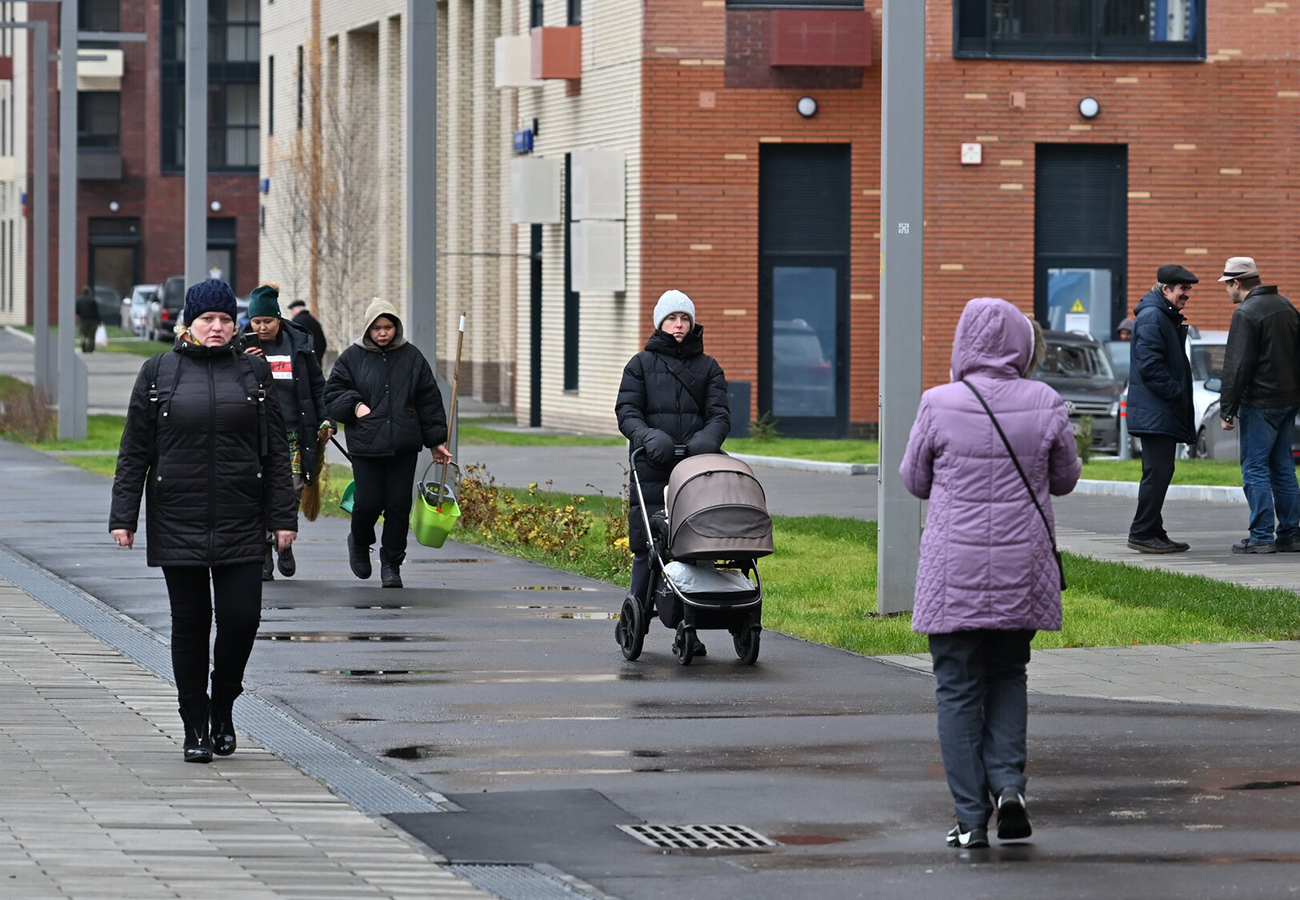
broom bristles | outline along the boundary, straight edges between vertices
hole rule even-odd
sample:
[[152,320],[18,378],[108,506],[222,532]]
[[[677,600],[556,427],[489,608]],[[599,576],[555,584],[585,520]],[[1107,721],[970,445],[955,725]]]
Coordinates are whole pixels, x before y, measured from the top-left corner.
[[324,487],[324,467],[325,449],[323,445],[319,451],[314,462],[311,482],[303,490],[301,502],[301,510],[306,520],[314,522],[319,515],[321,508],[322,494]]

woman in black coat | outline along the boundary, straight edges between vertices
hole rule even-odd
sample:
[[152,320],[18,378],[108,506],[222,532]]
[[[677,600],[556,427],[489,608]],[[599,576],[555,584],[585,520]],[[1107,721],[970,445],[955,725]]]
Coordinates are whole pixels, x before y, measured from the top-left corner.
[[[635,466],[649,515],[664,510],[664,492],[674,465],[687,456],[719,452],[731,426],[726,379],[718,362],[703,352],[703,328],[695,323],[695,306],[687,295],[672,289],[660,296],[653,313],[654,330],[643,351],[635,355],[625,367],[615,406],[620,430],[630,441],[630,451],[645,450],[636,457]],[[644,603],[650,584],[649,544],[635,491],[629,516],[629,535],[633,559],[630,593]],[[704,655],[704,647],[696,637],[695,655]]]
[[[297,516],[284,427],[267,363],[239,352],[233,336],[237,302],[229,284],[213,280],[189,287],[183,314],[186,330],[171,351],[145,362],[131,395],[117,463],[109,527],[119,547],[133,548],[142,494],[147,498],[147,564],[163,568],[172,614],[171,653],[185,733],[184,759],[191,762],[211,762],[212,754],[227,755],[236,749],[232,712],[260,621],[261,574],[266,528],[273,529],[282,551],[296,538]],[[217,630],[211,673],[212,696],[208,695],[209,637],[214,610]]]
[[405,557],[416,465],[421,447],[431,448],[434,462],[449,462],[447,421],[441,394],[428,361],[417,347],[407,342],[400,317],[394,305],[377,297],[367,308],[362,336],[339,355],[325,387],[326,413],[343,424],[355,481],[355,494],[348,545],[350,566],[357,578],[368,579],[372,573],[370,550],[376,538],[374,527],[381,513],[384,519],[380,556],[382,587],[401,588],[400,566]]
[[[248,309],[249,330],[240,335],[243,352],[264,358],[270,367],[285,426],[295,493],[300,503],[303,490],[311,484],[316,471],[315,465],[323,445],[334,433],[334,423],[325,415],[324,390],[325,380],[313,348],[312,335],[282,318],[278,301],[278,286],[266,283],[252,292]],[[262,581],[274,580],[274,535],[268,531],[262,574]],[[291,545],[280,551],[278,566],[282,576],[291,577],[297,572],[293,550]]]

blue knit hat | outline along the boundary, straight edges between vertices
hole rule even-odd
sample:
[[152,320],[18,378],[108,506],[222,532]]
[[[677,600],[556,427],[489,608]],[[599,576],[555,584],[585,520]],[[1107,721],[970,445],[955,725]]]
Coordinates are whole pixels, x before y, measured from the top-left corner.
[[186,327],[190,326],[195,319],[207,312],[219,312],[228,314],[232,320],[237,318],[237,299],[230,285],[223,281],[214,279],[195,283],[187,289],[182,319]]

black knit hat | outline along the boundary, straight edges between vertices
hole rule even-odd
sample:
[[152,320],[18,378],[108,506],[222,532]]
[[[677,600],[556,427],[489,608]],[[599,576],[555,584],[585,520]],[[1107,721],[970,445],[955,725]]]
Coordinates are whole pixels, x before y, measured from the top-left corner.
[[237,318],[237,299],[230,285],[223,281],[213,279],[196,283],[187,289],[182,319],[187,328],[197,318],[207,312],[222,312],[230,316],[232,320]]

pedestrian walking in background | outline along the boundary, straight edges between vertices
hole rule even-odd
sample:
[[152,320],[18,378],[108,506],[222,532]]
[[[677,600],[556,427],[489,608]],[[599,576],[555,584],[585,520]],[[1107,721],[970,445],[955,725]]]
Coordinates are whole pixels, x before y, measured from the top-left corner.
[[[171,351],[147,360],[135,382],[129,403],[114,480],[109,528],[119,547],[133,548],[142,494],[147,500],[147,564],[162,567],[171,607],[171,656],[185,730],[184,759],[203,763],[236,750],[232,707],[243,688],[243,676],[260,621],[265,530],[272,528],[282,551],[294,541],[297,528],[296,506],[284,426],[271,373],[264,360],[240,353],[235,338],[236,297],[227,283],[206,280],[187,289],[182,318],[185,330]],[[209,638],[215,609],[216,629],[209,698]]]
[[322,325],[310,312],[304,300],[297,299],[290,303],[288,308],[294,324],[308,332],[313,338],[313,351],[319,364],[323,367],[327,341]]
[[1300,495],[1292,452],[1295,416],[1300,406],[1300,312],[1272,285],[1263,285],[1255,260],[1249,257],[1228,258],[1221,278],[1230,299],[1237,307],[1233,312],[1223,366],[1220,411],[1223,429],[1231,430],[1240,419],[1239,444],[1243,489],[1250,508],[1249,535],[1232,546],[1233,553],[1300,552]]
[[1064,402],[1050,386],[1028,378],[1046,351],[1038,326],[1004,299],[978,298],[967,303],[958,324],[951,357],[952,382],[924,392],[900,471],[909,492],[930,502],[921,544],[912,628],[928,637],[936,679],[939,742],[957,821],[946,837],[950,847],[988,847],[987,823],[996,809],[999,839],[1023,839],[1032,833],[1025,802],[1027,743],[1027,664],[1035,631],[1060,629],[1063,575],[1055,548],[1055,528],[1049,495],[1069,494],[1082,471]]
[[1176,444],[1195,441],[1191,368],[1186,349],[1187,326],[1182,312],[1198,279],[1180,265],[1164,265],[1157,270],[1157,282],[1138,304],[1132,342],[1127,415],[1128,433],[1142,439],[1142,473],[1135,516],[1130,528],[1127,547],[1145,553],[1171,553],[1189,550],[1188,543],[1172,540],[1165,530],[1162,513],[1164,500],[1174,473]]
[[[674,465],[689,456],[719,452],[730,429],[730,415],[725,374],[716,360],[704,353],[703,328],[696,323],[695,305],[685,293],[672,289],[660,295],[652,314],[654,330],[643,348],[625,366],[615,406],[620,431],[629,439],[630,451],[645,450],[634,462],[650,516],[664,511],[664,492]],[[633,493],[629,515],[629,540],[633,555],[630,594],[644,601],[650,582],[649,544],[637,495]],[[672,609],[659,609],[663,624],[676,628]],[[696,636],[693,656],[705,656],[706,649]]]
[[350,567],[357,578],[368,579],[372,573],[370,551],[376,537],[374,527],[381,514],[384,518],[380,555],[382,587],[401,588],[400,567],[405,558],[417,460],[422,447],[431,448],[435,463],[449,462],[447,414],[432,369],[420,350],[408,342],[395,305],[376,297],[366,310],[362,335],[342,352],[335,363],[325,389],[326,413],[345,425],[347,447],[352,460],[355,494],[348,545]]
[[92,353],[95,348],[95,335],[100,322],[100,315],[97,302],[89,286],[84,286],[80,295],[76,298],[75,307],[75,314],[80,336],[83,353]]
[[[326,442],[335,433],[335,423],[325,415],[324,389],[325,381],[312,347],[312,335],[282,318],[278,302],[278,285],[266,284],[255,289],[250,296],[248,311],[250,329],[239,336],[245,353],[263,357],[269,364],[286,430],[290,463],[296,496],[300,502],[303,491],[316,473],[316,461]],[[275,545],[274,534],[268,530],[262,581],[273,581],[276,562],[273,556]],[[291,545],[280,550],[277,567],[283,576],[290,577],[296,573],[296,563]]]
[[1131,317],[1127,317],[1120,322],[1116,328],[1116,338],[1121,341],[1131,341],[1132,335],[1136,322],[1135,318]]

